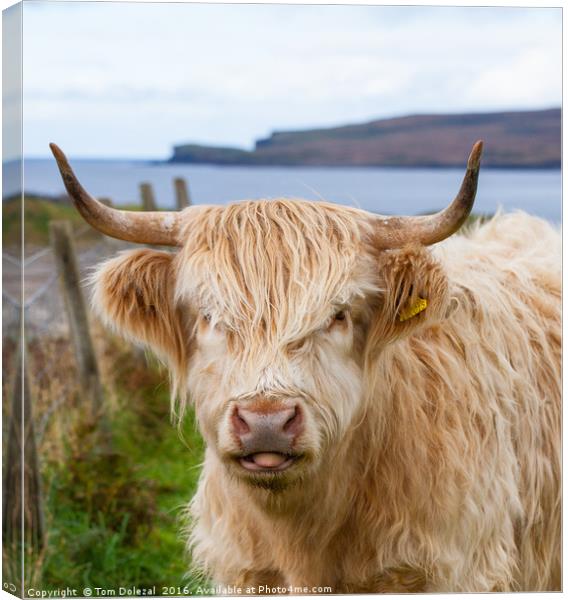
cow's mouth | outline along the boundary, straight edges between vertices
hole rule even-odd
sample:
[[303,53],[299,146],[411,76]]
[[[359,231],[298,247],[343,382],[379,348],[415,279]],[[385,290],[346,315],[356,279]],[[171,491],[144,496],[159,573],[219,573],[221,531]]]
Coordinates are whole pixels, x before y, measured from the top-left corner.
[[253,472],[262,472],[266,473],[273,472],[280,472],[289,468],[298,458],[297,456],[274,452],[259,452],[239,458],[239,462],[242,467]]

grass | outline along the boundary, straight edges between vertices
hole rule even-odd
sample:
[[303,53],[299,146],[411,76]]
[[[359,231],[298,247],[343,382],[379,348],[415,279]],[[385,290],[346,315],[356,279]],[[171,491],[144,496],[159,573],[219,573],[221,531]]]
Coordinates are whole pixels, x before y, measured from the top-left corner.
[[[85,227],[85,221],[67,198],[58,200],[30,195],[26,195],[24,199],[25,239],[27,247],[41,247],[49,244],[49,221],[54,220],[68,220],[79,229]],[[21,205],[19,196],[3,202],[2,208],[2,224],[3,246],[7,248],[16,248],[20,245]],[[140,210],[140,206],[128,205],[119,208],[129,210]],[[91,239],[95,239],[98,235],[93,229],[89,230]]]
[[[24,201],[25,215],[25,229],[26,243],[35,246],[43,246],[49,244],[49,221],[57,219],[67,219],[80,226],[84,222],[74,207],[68,203],[58,202],[48,199],[31,196],[26,196]],[[19,244],[18,230],[21,222],[21,205],[19,197],[3,203],[2,218],[3,245],[9,247]]]
[[98,430],[84,421],[68,439],[65,462],[45,465],[44,481],[49,482],[45,499],[48,536],[47,548],[35,568],[36,587],[47,590],[69,587],[81,589],[86,586],[116,589],[120,587],[155,588],[160,595],[162,586],[186,587],[193,592],[202,581],[186,576],[189,565],[181,535],[180,514],[196,489],[203,452],[203,444],[191,416],[180,432],[169,420],[169,396],[163,373],[155,366],[148,366],[132,352],[116,357],[116,405],[109,419],[113,438],[109,445]]

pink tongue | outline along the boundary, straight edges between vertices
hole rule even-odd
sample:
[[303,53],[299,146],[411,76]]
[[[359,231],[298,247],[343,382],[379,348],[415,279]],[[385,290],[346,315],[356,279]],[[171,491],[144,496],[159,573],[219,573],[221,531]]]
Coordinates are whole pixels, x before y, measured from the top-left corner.
[[261,467],[270,468],[278,467],[286,461],[286,456],[278,453],[273,453],[266,452],[262,453],[257,453],[252,456],[252,458],[255,464]]

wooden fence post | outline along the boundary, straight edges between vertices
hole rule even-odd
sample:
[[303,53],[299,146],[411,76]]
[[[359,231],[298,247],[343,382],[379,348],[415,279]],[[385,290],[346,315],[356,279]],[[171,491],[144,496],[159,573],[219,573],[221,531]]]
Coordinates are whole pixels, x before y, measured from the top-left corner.
[[57,268],[62,287],[77,362],[80,382],[82,390],[89,397],[93,418],[103,417],[103,405],[104,395],[89,325],[86,306],[80,284],[80,276],[73,243],[71,225],[70,221],[51,221],[50,226],[50,237]]
[[157,211],[155,199],[152,187],[150,183],[141,183],[139,187],[140,187],[140,191],[142,200],[142,204],[143,210],[148,211]]
[[[41,550],[45,542],[45,532],[39,463],[32,410],[32,401],[25,349],[25,339],[22,332],[18,346],[11,389],[11,410],[3,488],[3,531],[4,539],[12,551],[21,544],[29,545],[35,551]],[[24,537],[22,540],[22,519]]]
[[174,184],[176,197],[177,207],[178,210],[182,210],[187,207],[191,205],[191,199],[188,187],[186,182],[184,178],[174,178]]
[[23,426],[24,440],[24,531],[27,539],[35,550],[43,548],[45,541],[45,534],[41,480],[33,415],[33,398],[30,383],[27,358],[26,353],[27,349],[24,336],[22,359],[23,361],[23,375],[20,371],[20,377],[23,377],[23,384],[22,388],[24,412]]
[[[22,545],[22,460],[23,456],[22,437],[22,384],[21,341],[17,347],[17,354],[15,359],[14,372],[10,387],[10,411],[8,437],[6,448],[6,457],[4,465],[3,482],[3,525],[2,529],[3,539],[10,549],[10,554],[18,553]],[[13,561],[17,556],[12,556]]]

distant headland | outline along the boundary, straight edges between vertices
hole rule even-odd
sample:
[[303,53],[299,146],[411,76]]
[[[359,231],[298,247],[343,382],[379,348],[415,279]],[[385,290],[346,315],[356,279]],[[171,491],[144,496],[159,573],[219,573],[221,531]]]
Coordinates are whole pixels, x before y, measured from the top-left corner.
[[253,151],[236,148],[186,144],[175,146],[170,162],[187,163],[204,163],[224,165],[320,166],[458,167],[462,167],[474,142],[481,138],[485,143],[483,166],[498,168],[561,168],[561,108],[545,110],[485,113],[413,115],[337,127],[297,131],[276,131],[267,138],[258,140]]

